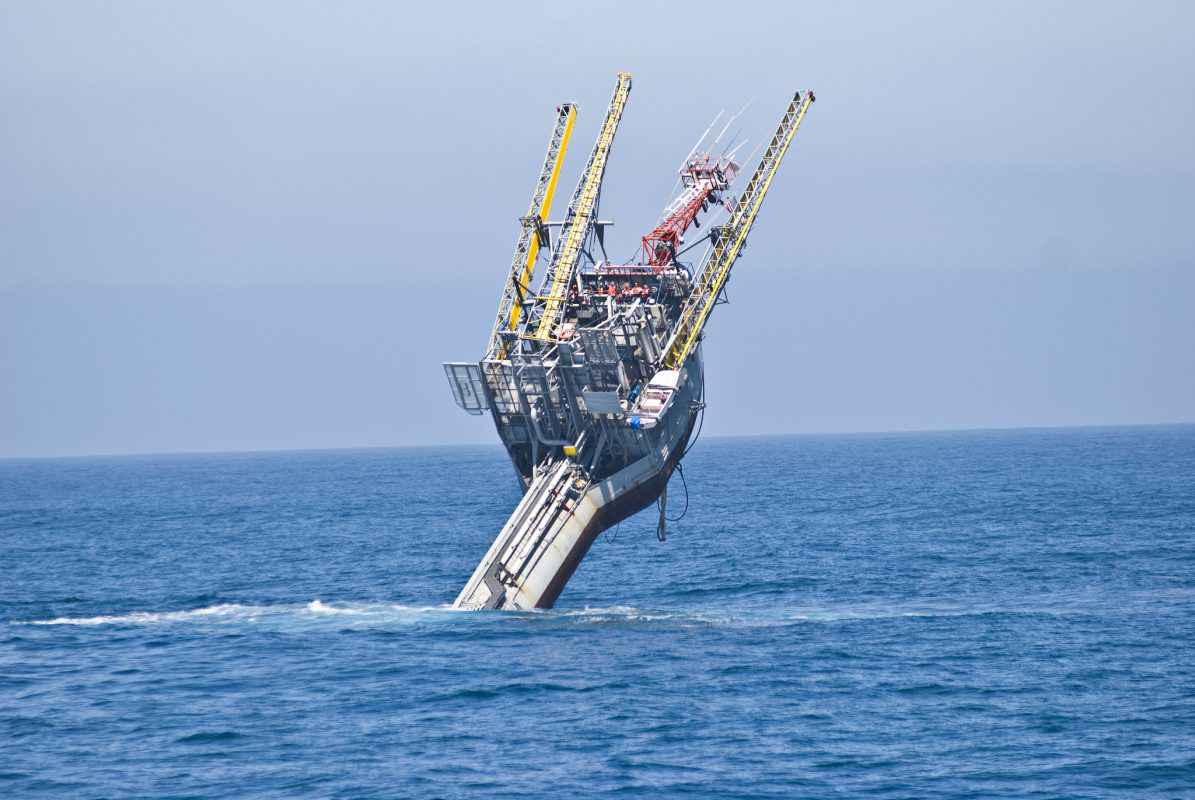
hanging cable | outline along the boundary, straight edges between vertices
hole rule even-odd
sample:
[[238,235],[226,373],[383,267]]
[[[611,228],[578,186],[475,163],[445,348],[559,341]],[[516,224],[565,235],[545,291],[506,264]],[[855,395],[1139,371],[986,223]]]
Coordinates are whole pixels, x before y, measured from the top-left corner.
[[666,518],[669,523],[676,523],[683,520],[689,508],[689,491],[687,487],[687,482],[684,474],[683,465],[678,462],[676,466],[676,472],[680,475],[685,492],[685,505],[680,515],[674,518]]

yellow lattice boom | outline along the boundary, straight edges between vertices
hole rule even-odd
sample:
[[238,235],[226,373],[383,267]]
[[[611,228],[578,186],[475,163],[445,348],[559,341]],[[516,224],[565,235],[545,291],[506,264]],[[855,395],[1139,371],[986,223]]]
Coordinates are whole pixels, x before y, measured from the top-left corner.
[[781,163],[813,99],[813,92],[797,92],[787,110],[727,223],[722,229],[683,309],[662,363],[668,369],[680,369],[696,346],[706,321],[722,291]]
[[516,330],[523,311],[523,302],[533,276],[540,249],[539,228],[548,220],[562,166],[576,119],[576,109],[573,103],[563,103],[558,108],[542,168],[535,187],[527,215],[521,219],[522,226],[490,340],[490,354],[503,359],[507,353],[501,334],[503,330]]
[[564,310],[568,287],[575,271],[584,241],[590,231],[607,161],[631,87],[631,73],[619,72],[616,88],[590,158],[576,190],[542,291],[539,299],[543,304],[543,313],[534,332],[528,338],[544,342],[551,341],[555,327]]

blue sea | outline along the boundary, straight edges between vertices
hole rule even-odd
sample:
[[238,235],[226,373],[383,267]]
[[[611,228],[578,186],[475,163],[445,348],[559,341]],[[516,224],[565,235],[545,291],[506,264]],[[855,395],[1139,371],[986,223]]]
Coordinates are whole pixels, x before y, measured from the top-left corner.
[[[1195,798],[1195,426],[702,439],[684,463],[689,509],[660,544],[652,510],[627,521],[598,540],[554,610],[534,613],[456,612],[446,609],[519,498],[514,473],[497,446],[0,461],[0,798],[790,798]],[[686,489],[674,476],[669,514],[684,511]]]

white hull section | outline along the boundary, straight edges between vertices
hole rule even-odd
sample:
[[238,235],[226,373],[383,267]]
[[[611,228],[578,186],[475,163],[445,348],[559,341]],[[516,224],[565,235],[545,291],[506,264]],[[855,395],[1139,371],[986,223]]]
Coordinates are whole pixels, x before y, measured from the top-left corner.
[[[455,608],[521,610],[551,607],[595,539],[602,531],[652,503],[664,491],[673,468],[683,453],[696,412],[692,405],[700,380],[699,376],[679,389],[677,401],[654,429],[633,433],[649,445],[644,456],[604,479],[590,482],[585,470],[572,459],[561,458],[552,463],[537,476],[453,604]],[[693,374],[700,376],[699,361]]]

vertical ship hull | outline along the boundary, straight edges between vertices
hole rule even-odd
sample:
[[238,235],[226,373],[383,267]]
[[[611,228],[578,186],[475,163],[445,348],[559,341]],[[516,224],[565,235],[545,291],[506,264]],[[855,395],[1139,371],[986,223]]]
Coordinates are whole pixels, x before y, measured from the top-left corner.
[[597,480],[584,467],[568,458],[558,458],[536,474],[519,504],[455,601],[455,608],[522,610],[551,608],[600,533],[656,502],[664,492],[673,471],[683,456],[700,406],[702,368],[700,350],[688,361],[673,404],[654,429],[634,431],[627,426],[610,435],[624,436],[638,443],[644,454],[609,475]]
[[[716,305],[726,301],[725,287],[779,166],[814,98],[812,91],[795,93],[743,191],[735,198],[727,194],[740,170],[733,150],[714,156],[714,147],[738,115],[731,117],[706,151],[699,151],[714,127],[713,121],[686,158],[678,176],[684,189],[666,208],[655,228],[641,239],[641,256],[632,263],[610,263],[606,254],[605,226],[596,213],[612,143],[631,89],[631,76],[621,71],[606,116],[562,221],[550,222],[551,201],[575,114],[573,104],[560,105],[540,175],[521,229],[485,357],[478,363],[454,362],[443,365],[456,403],[469,414],[490,414],[526,493],[454,602],[458,609],[520,609],[551,608],[599,533],[658,500],[687,448],[697,415],[704,407],[701,343],[705,324]],[[702,240],[685,242],[685,235],[712,206],[727,215],[721,225],[707,217],[706,246],[698,266],[680,260]],[[540,248],[551,253],[538,291],[530,290]]]

